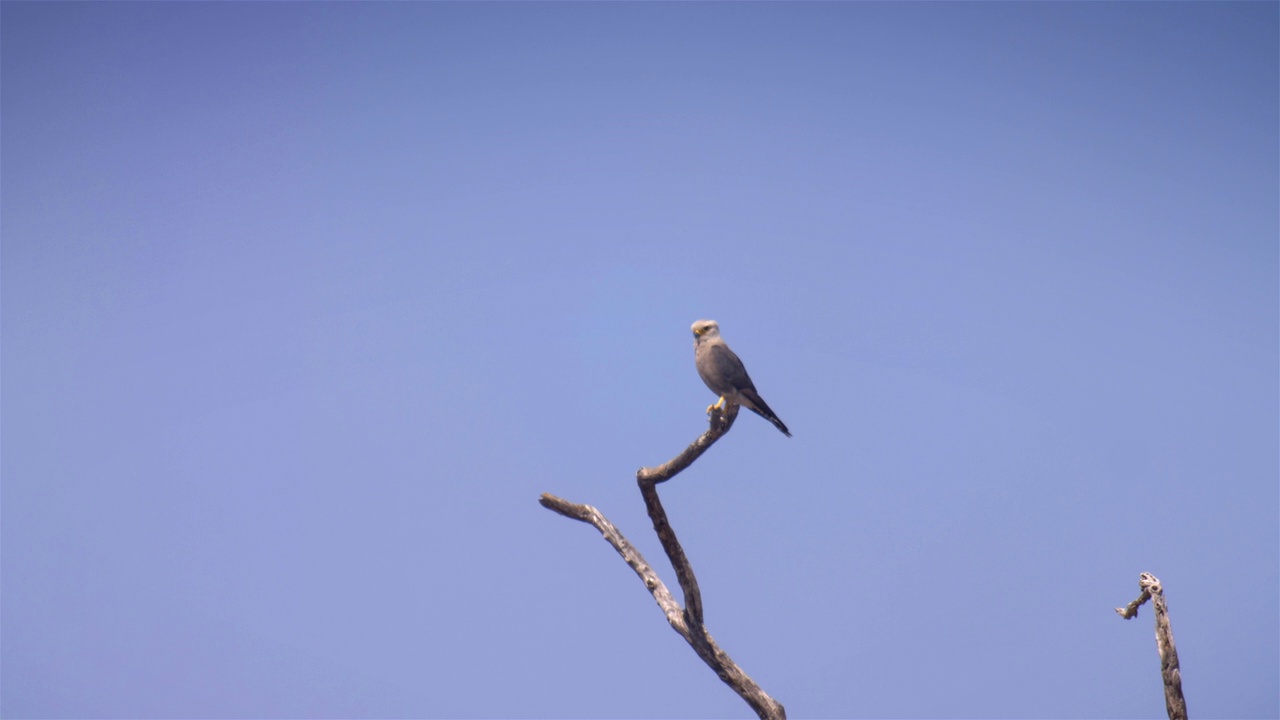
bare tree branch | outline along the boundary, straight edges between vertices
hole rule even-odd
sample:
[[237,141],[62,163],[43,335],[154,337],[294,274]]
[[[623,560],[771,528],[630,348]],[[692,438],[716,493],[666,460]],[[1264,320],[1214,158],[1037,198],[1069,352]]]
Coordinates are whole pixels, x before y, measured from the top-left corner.
[[655,468],[642,468],[637,471],[637,480],[643,499],[657,535],[676,572],[685,599],[685,611],[691,626],[701,626],[703,622],[703,612],[700,591],[694,572],[668,520],[656,490],[657,484],[667,481],[691,464],[732,427],[739,409],[737,405],[726,404],[723,411],[717,410],[712,411],[708,430],[673,459]]
[[785,711],[782,705],[765,693],[716,643],[704,627],[701,596],[692,568],[669,522],[656,490],[657,484],[669,480],[693,462],[731,428],[738,412],[737,405],[726,404],[723,409],[711,411],[709,429],[673,459],[655,468],[641,468],[637,473],[637,482],[655,530],[676,572],[685,600],[683,610],[656,573],[643,557],[604,515],[594,507],[572,503],[544,492],[540,499],[542,505],[562,515],[593,525],[638,575],[664,613],[673,629],[690,644],[699,657],[764,720],[785,720]]
[[545,507],[565,516],[590,524],[598,529],[606,540],[638,575],[668,619],[675,630],[683,636],[687,634],[683,613],[678,602],[657,574],[640,553],[602,513],[590,505],[575,504],[545,492],[540,498],[540,503]]
[[1137,599],[1130,602],[1125,608],[1115,608],[1115,610],[1123,619],[1130,619],[1138,615],[1138,609],[1141,605],[1146,603],[1151,597],[1149,593],[1144,589]]
[[1160,581],[1152,575],[1144,572],[1140,576],[1141,595],[1123,608],[1116,608],[1116,612],[1126,620],[1137,616],[1139,607],[1149,599],[1153,600],[1155,615],[1155,631],[1158,650],[1161,660],[1161,673],[1164,686],[1167,714],[1170,720],[1187,720],[1187,709],[1181,686],[1180,666],[1168,615],[1167,606]]
[[654,468],[641,468],[637,473],[637,481],[648,482],[655,484],[665,482],[690,465],[731,428],[739,412],[739,408],[736,404],[726,403],[722,411],[714,409],[710,412],[709,429],[673,459]]

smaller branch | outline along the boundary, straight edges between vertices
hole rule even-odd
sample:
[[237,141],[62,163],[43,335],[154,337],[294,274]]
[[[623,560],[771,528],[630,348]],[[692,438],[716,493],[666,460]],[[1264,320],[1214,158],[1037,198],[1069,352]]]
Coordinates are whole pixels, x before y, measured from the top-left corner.
[[1140,575],[1140,583],[1141,595],[1124,608],[1116,608],[1116,612],[1126,619],[1136,617],[1138,608],[1149,599],[1153,601],[1155,617],[1155,631],[1158,651],[1161,659],[1161,672],[1164,688],[1167,714],[1171,720],[1187,720],[1187,708],[1181,686],[1180,667],[1168,614],[1167,606],[1160,581],[1148,572]]
[[639,481],[639,485],[646,508],[659,539],[675,570],[678,582],[684,595],[685,605],[684,617],[687,623],[692,627],[701,627],[703,623],[703,609],[699,586],[691,564],[688,560],[671,526],[657,493],[656,485],[651,482]]
[[1115,610],[1123,619],[1130,619],[1138,615],[1138,608],[1150,599],[1150,594],[1144,589],[1137,599],[1131,602],[1125,608],[1115,608]]
[[686,468],[702,455],[713,444],[731,428],[738,414],[739,406],[727,402],[722,409],[712,409],[709,414],[709,429],[705,432],[676,457],[654,468],[642,467],[637,473],[637,480],[642,484],[646,482],[654,484],[667,481]]
[[675,570],[679,584],[684,595],[686,621],[693,627],[702,627],[704,617],[700,589],[692,568],[669,522],[656,490],[657,484],[667,481],[689,466],[731,428],[740,409],[736,404],[727,403],[721,407],[709,409],[709,428],[683,451],[674,458],[654,468],[641,468],[637,473],[637,481],[648,513],[656,533]]
[[539,501],[541,505],[562,515],[594,526],[636,573],[649,591],[670,623],[677,632],[688,639],[684,616],[679,604],[660,578],[639,552],[601,512],[589,505],[573,503],[548,493],[542,493]]

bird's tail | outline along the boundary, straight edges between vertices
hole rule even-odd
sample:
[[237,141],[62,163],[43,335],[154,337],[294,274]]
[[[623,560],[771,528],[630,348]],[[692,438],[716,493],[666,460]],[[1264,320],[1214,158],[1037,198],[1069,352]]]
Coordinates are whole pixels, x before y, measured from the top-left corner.
[[786,426],[772,410],[758,393],[752,390],[741,393],[746,401],[746,407],[767,420],[786,436],[791,438],[791,434]]

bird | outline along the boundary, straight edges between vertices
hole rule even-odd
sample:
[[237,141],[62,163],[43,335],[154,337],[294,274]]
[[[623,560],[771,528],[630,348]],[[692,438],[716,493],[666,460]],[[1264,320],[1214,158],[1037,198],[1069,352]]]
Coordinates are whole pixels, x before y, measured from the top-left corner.
[[700,376],[710,390],[720,396],[718,401],[707,408],[707,412],[723,407],[727,401],[747,408],[770,422],[787,437],[791,437],[789,430],[758,393],[742,362],[723,340],[718,323],[713,320],[699,320],[690,326],[695,338],[695,364]]

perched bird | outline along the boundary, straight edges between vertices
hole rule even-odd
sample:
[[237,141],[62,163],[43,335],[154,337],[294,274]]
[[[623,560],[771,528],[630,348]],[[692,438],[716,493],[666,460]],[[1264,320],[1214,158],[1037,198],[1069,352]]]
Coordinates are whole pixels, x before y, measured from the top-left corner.
[[698,372],[705,384],[720,397],[716,403],[708,407],[708,411],[722,407],[726,401],[745,407],[769,421],[787,437],[792,436],[786,426],[777,416],[758,393],[742,362],[721,337],[718,323],[712,320],[699,320],[692,325],[692,331],[695,337],[695,361]]

